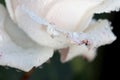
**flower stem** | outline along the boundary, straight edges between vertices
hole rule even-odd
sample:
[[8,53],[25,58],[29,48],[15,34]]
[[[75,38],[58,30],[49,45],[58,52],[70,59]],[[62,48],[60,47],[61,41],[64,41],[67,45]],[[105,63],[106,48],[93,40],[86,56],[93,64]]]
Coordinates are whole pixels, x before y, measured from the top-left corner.
[[29,72],[25,72],[21,78],[20,80],[29,80],[30,76],[31,76],[35,69],[34,67],[33,70],[32,68]]

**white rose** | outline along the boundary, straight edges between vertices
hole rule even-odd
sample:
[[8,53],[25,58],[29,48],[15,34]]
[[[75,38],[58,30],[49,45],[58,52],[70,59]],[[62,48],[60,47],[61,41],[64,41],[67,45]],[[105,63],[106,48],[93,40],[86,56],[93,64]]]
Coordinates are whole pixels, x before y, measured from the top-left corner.
[[28,71],[34,67],[37,67],[41,65],[52,57],[54,50],[60,50],[61,56],[61,61],[64,62],[68,61],[77,56],[82,55],[86,57],[90,60],[94,59],[95,55],[96,55],[95,51],[99,46],[111,43],[116,39],[115,35],[113,34],[111,30],[110,23],[106,20],[101,20],[97,21],[92,19],[92,18],[95,13],[99,13],[108,12],[116,10],[118,11],[120,7],[120,0],[112,1],[114,0],[6,0],[6,3],[10,17],[4,7],[0,5],[0,65],[3,65],[12,67],[20,69],[24,71]]

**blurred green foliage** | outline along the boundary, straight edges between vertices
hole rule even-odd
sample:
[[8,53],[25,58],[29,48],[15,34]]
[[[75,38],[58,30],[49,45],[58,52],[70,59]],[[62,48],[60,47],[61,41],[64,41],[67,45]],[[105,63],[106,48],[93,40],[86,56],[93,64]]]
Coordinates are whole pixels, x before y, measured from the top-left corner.
[[[36,69],[35,70],[30,77],[29,80],[99,80],[100,75],[101,71],[101,67],[102,59],[101,54],[102,56],[102,49],[99,49],[97,58],[92,62],[89,62],[84,60],[80,57],[78,57],[74,59],[73,60],[63,64],[60,61],[60,57],[58,53],[59,52],[56,52],[51,60],[51,62],[49,63],[45,63],[43,66]],[[0,70],[0,80],[20,80],[22,76],[25,73],[21,71],[19,71],[16,69],[14,69],[7,67],[4,66],[3,68],[1,65]],[[0,3],[4,4],[4,0],[0,0]]]
[[5,1],[4,0],[0,0],[0,3],[5,4]]

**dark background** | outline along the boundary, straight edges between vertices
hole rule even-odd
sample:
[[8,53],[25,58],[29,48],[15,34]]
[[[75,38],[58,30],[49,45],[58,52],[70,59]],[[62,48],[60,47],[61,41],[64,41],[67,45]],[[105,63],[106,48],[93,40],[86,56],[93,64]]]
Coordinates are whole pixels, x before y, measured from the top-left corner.
[[103,60],[102,67],[101,80],[120,80],[120,76],[119,78],[120,74],[119,76],[120,70],[120,65],[119,67],[120,63],[119,60],[120,62],[120,55],[119,57],[120,51],[120,12],[115,13],[117,12],[115,12],[111,12],[113,13],[109,14],[112,18],[108,20],[112,21],[112,26],[114,26],[113,32],[116,34],[117,38],[117,40],[112,44],[108,46],[106,46],[104,47]]
[[[98,50],[98,54],[96,58],[93,62],[89,62],[84,60],[80,57],[78,57],[67,63],[63,64],[59,61],[59,54],[55,54],[53,58],[51,59],[51,63],[47,64],[44,64],[43,66],[36,69],[32,72],[31,76],[29,76],[29,80],[120,80],[119,75],[119,63],[120,45],[120,12],[113,12],[109,14],[107,14],[95,15],[95,18],[103,18],[108,19],[112,22],[112,26],[114,26],[113,32],[114,32],[117,37],[117,40],[112,44],[101,47]],[[21,80],[21,78],[25,73],[16,69],[14,69],[7,67],[2,67],[1,65],[0,70],[0,80]],[[0,0],[0,3],[4,3],[4,0]]]

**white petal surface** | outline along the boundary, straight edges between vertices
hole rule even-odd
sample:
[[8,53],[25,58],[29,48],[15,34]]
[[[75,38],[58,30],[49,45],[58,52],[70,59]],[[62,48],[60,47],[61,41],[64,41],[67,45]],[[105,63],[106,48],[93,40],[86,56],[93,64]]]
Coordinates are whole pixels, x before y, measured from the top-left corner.
[[[100,13],[107,12],[107,13],[113,11],[119,11],[120,9],[120,0],[100,0],[100,2],[101,2],[96,8],[96,13]],[[98,1],[99,1],[99,0],[98,0]]]
[[[54,4],[53,1],[56,2],[56,0],[5,0],[6,3],[6,6],[7,6],[8,10],[12,19],[16,22],[15,16],[16,17],[16,15],[15,15],[15,10],[16,10],[17,6],[24,5],[28,6],[30,9],[35,11],[35,13],[40,14],[42,16],[45,15],[45,13],[43,14],[43,12],[48,10],[45,10],[48,7],[49,8],[50,5]],[[48,5],[47,7],[46,5]],[[33,4],[34,3],[34,4]],[[52,4],[51,3],[52,3]],[[50,4],[50,5],[49,4]],[[46,7],[45,6],[46,6]]]
[[91,10],[96,6],[98,6],[96,5],[100,3],[99,2],[94,0],[89,1],[91,0],[62,0],[58,2],[54,5],[53,5],[47,14],[46,18],[47,18],[48,21],[56,24],[56,26],[57,26],[64,30],[75,31],[80,31],[78,30],[83,31],[88,25],[88,24],[92,17],[92,13]]
[[56,26],[66,30],[75,31],[73,30],[78,30],[80,26],[80,29],[81,31],[84,30],[86,25],[88,24],[90,18],[91,21],[92,14],[91,10],[99,4],[101,0],[100,1],[94,0],[59,0],[61,1],[57,0],[6,0],[6,2],[10,15],[14,15],[15,16],[11,18],[17,17],[18,18],[20,17],[15,15],[17,14],[15,14],[17,9],[17,7],[22,7],[23,5],[28,9],[30,10],[40,17],[44,18],[49,21],[48,22],[56,24]]
[[[77,45],[73,45],[68,48],[70,49],[66,49],[69,51],[61,51],[61,61],[64,62],[68,61],[74,58],[74,57],[82,55],[83,56],[89,60],[90,61],[94,59],[96,55],[96,49],[101,46],[104,45],[112,43],[116,38],[116,36],[112,33],[111,29],[112,31],[110,24],[107,20],[101,20],[97,21],[93,20],[89,26],[89,28],[85,30],[85,34],[86,33],[88,34],[87,38],[90,42],[90,46],[88,49],[87,45],[79,45],[81,46]],[[64,54],[66,55],[63,55]]]
[[41,65],[45,62],[50,58],[52,57],[53,53],[53,49],[38,45],[33,41],[20,29],[19,29],[17,25],[15,25],[9,17],[8,14],[3,6],[0,5],[0,65],[13,67],[24,71],[28,71],[34,67],[37,67]]
[[[6,0],[7,6],[10,14],[14,13],[15,21],[19,26],[22,29],[35,41],[42,45],[43,45],[55,48],[57,49],[66,47],[69,45],[67,44],[66,43],[66,39],[63,37],[58,38],[56,39],[52,39],[50,35],[47,32],[46,34],[46,30],[42,27],[45,27],[39,24],[42,24],[35,21],[37,20],[39,19],[37,18],[43,18],[49,22],[54,24],[61,29],[71,31],[83,31],[88,25],[93,15],[91,14],[94,12],[91,12],[92,9],[99,4],[99,1],[94,0],[88,1],[90,0],[59,0],[39,0],[12,0],[8,1]],[[33,12],[36,17],[37,15],[36,20],[33,19],[29,13],[30,13]],[[28,13],[26,13],[24,9],[22,9],[23,7],[24,5],[24,8],[28,10],[30,12]],[[14,7],[11,9],[9,9],[10,4],[12,6]],[[15,10],[12,10],[13,9]]]
[[32,20],[31,19],[29,15],[27,14],[26,13],[22,7],[18,7],[16,11],[16,16],[20,16],[16,18],[18,19],[17,20],[20,27],[22,29],[35,41],[44,46],[51,47],[56,49],[68,46],[68,44],[66,42],[66,38],[62,36],[61,37],[53,38],[52,38],[50,34],[48,34],[46,30],[47,30],[47,29],[43,27],[39,24]]
[[69,47],[68,52],[66,48],[66,50],[64,49],[61,50],[63,51],[60,50],[61,59],[61,63],[62,61],[63,63],[69,61],[78,56],[83,56],[83,58],[88,59],[86,60],[91,61],[95,58],[96,54],[96,49],[92,49],[90,50],[84,45],[79,46],[75,45],[70,47]]
[[[61,54],[61,62],[66,62],[76,57],[82,55],[83,53],[86,53],[88,50],[87,47],[85,45],[82,45],[82,46],[73,45],[73,46],[69,47],[68,51],[66,51],[63,53],[63,51],[60,51],[60,54]],[[67,53],[64,53],[67,52]],[[64,55],[63,55],[64,54]],[[66,54],[66,55],[65,55]]]
[[[99,46],[112,43],[116,38],[114,34],[113,34],[111,30],[110,23],[107,21],[91,21],[92,18],[94,13],[99,13],[108,12],[116,10],[117,11],[120,7],[120,0],[112,1],[114,0],[6,0],[7,6],[10,14],[12,18],[19,26],[31,39],[40,44],[44,46],[51,47],[55,49],[59,49],[69,47],[69,49],[67,49],[67,51],[63,51],[61,61],[64,62],[65,62],[79,55],[83,55],[84,56],[90,60],[94,59],[94,58],[96,55],[96,48],[100,47]],[[75,45],[71,45],[65,36],[60,36],[58,37],[52,38],[50,34],[46,32],[46,30],[45,25],[40,25],[44,23],[44,22],[51,23],[55,25],[55,27],[66,31],[75,32],[84,32],[87,34],[87,38],[90,42],[90,50],[87,45],[79,45],[81,46]],[[41,18],[45,20],[46,20],[46,22],[41,20]]]
[[94,46],[97,47],[107,44],[109,44],[116,40],[116,36],[113,34],[111,24],[108,20],[100,20],[96,21],[92,21],[88,28],[84,31],[89,34],[89,37],[93,43]]

